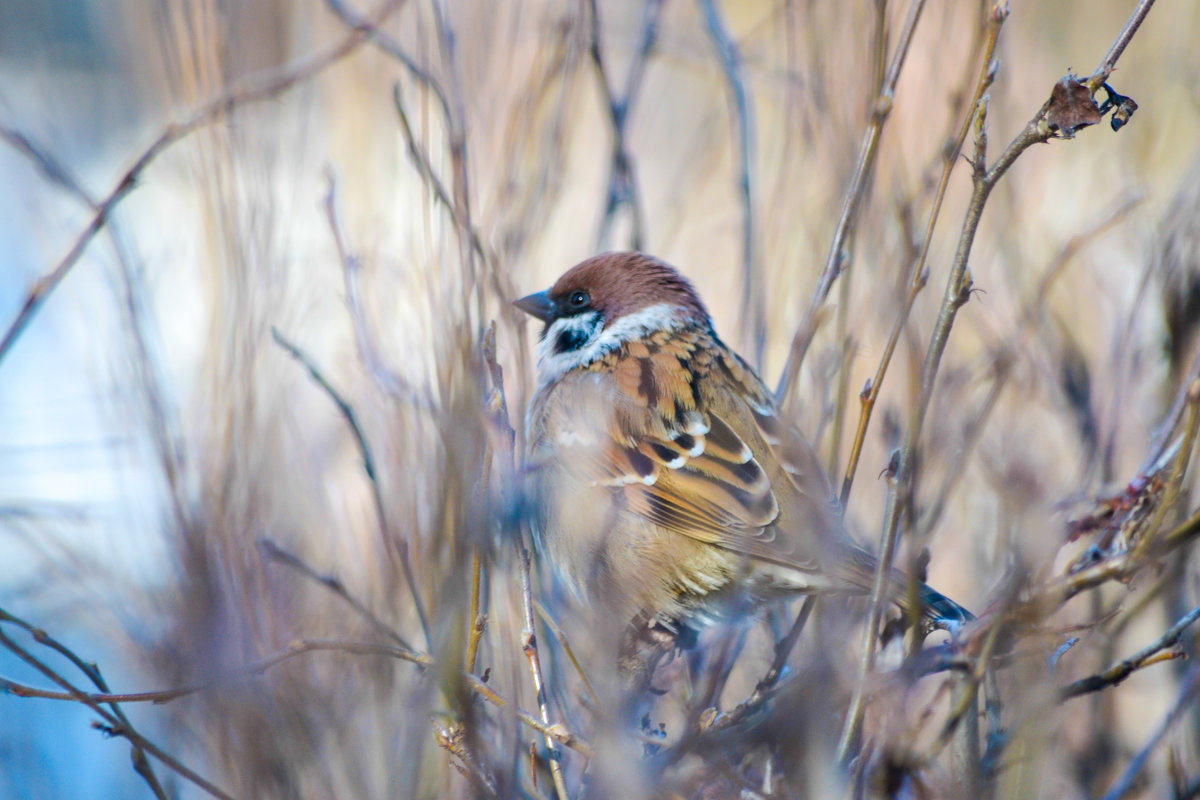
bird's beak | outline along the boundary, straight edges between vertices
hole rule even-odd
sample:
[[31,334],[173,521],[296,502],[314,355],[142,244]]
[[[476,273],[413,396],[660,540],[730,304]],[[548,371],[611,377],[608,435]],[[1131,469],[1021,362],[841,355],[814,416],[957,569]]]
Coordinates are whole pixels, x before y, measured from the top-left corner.
[[512,303],[521,310],[542,321],[548,323],[554,318],[556,309],[555,305],[545,290],[526,296]]

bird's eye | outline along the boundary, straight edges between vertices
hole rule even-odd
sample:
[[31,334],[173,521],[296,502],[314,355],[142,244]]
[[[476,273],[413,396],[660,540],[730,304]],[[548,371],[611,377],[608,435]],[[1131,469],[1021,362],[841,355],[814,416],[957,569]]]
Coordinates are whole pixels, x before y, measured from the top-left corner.
[[579,309],[585,308],[589,303],[590,299],[588,293],[584,291],[576,291],[571,294],[569,298],[569,302],[572,308]]

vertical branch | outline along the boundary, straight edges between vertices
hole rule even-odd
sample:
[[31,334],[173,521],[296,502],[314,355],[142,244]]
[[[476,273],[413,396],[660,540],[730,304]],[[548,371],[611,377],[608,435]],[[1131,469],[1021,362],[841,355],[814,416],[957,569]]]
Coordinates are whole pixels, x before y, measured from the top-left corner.
[[840,496],[843,507],[847,505],[873,409],[900,337],[907,323],[916,298],[926,285],[928,278],[927,261],[935,227],[938,221],[951,175],[970,131],[982,98],[995,77],[994,54],[1005,16],[990,15],[976,86],[955,139],[943,152],[942,171],[922,242],[919,256],[910,268],[906,297],[894,323],[875,374],[860,396],[860,414],[842,484]]
[[793,337],[788,357],[775,391],[776,400],[781,406],[787,404],[816,325],[818,313],[834,283],[849,261],[846,246],[857,223],[859,209],[875,166],[881,134],[894,102],[895,89],[924,5],[924,0],[912,0],[906,19],[885,77],[882,89],[873,106],[870,119],[863,137],[853,175],[847,190],[826,262],[807,310]]
[[[871,603],[867,622],[864,628],[859,664],[859,673],[837,748],[837,762],[843,765],[848,764],[851,755],[857,748],[861,733],[865,711],[865,697],[867,680],[875,666],[877,634],[881,622],[887,595],[887,586],[896,545],[896,537],[890,535],[885,526],[882,536],[880,553],[871,596]],[[887,475],[887,496],[886,507],[889,512],[898,505],[897,488],[894,469],[896,457],[893,453],[893,464]]]
[[626,138],[629,115],[641,88],[647,61],[655,45],[664,0],[647,0],[643,8],[643,17],[639,45],[632,61],[623,91],[619,95],[612,87],[602,46],[601,25],[596,0],[588,0],[591,20],[590,53],[607,104],[613,139],[608,192],[598,237],[601,249],[606,249],[616,215],[622,207],[629,207],[632,219],[631,247],[640,251],[644,245],[644,215],[637,183],[635,166]]
[[699,0],[711,38],[717,51],[730,94],[738,131],[738,177],[737,182],[742,208],[742,312],[743,334],[753,349],[752,363],[761,369],[766,336],[766,304],[762,277],[759,273],[755,245],[754,191],[756,187],[754,174],[755,150],[755,121],[751,98],[745,86],[741,57],[736,43],[726,28],[714,0]]
[[[528,662],[541,721],[549,729],[552,725],[547,693],[537,645],[531,583],[531,570],[529,549],[522,540],[518,539],[516,546],[518,551],[522,597],[522,607],[524,626],[522,633],[522,648]],[[546,740],[549,764],[557,795],[560,800],[569,800],[562,768],[562,752],[552,737],[547,733]]]
[[[562,751],[549,731],[554,729],[550,713],[547,689],[537,644],[531,576],[530,554],[523,532],[515,538],[515,548],[518,559],[522,596],[522,612],[523,616],[522,649],[526,657],[537,701],[540,719],[547,731],[545,739],[551,773],[559,800],[569,800],[562,765]],[[515,435],[509,420],[507,404],[504,392],[503,371],[496,358],[495,341],[495,323],[493,322],[484,335],[483,356],[489,375],[492,387],[488,405],[493,423],[501,432],[501,455],[506,464],[513,465],[515,456],[513,451]]]
[[447,137],[453,177],[452,190],[455,212],[463,223],[458,232],[459,253],[464,265],[464,286],[472,288],[476,313],[481,315],[483,306],[482,285],[477,279],[478,265],[468,232],[474,228],[472,221],[466,124],[466,115],[460,68],[458,62],[455,34],[450,25],[444,0],[435,0],[432,4],[443,61],[450,76],[451,89],[449,95],[451,113],[447,120]]
[[[827,474],[832,476],[838,473],[838,464],[845,419],[848,410],[849,368],[854,343],[848,332],[850,299],[852,285],[850,268],[853,263],[853,237],[849,237],[847,247],[847,269],[840,283],[836,322],[836,340],[841,349],[841,356],[836,379],[834,418],[831,428],[827,466]],[[875,21],[873,31],[873,58],[872,73],[874,77],[871,89],[877,97],[882,90],[886,76],[888,27],[887,0],[875,0]]]

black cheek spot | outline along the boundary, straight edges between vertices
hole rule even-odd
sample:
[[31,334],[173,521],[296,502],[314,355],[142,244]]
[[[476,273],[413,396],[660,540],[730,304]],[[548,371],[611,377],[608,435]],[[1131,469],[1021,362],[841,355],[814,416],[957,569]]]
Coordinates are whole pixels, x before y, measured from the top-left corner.
[[562,353],[577,350],[585,345],[589,337],[587,331],[572,328],[568,328],[559,333],[555,342],[555,353]]

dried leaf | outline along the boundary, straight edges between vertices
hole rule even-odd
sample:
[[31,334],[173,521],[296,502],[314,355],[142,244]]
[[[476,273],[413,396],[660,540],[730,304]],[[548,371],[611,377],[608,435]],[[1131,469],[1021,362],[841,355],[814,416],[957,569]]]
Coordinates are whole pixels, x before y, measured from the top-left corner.
[[1067,75],[1055,84],[1046,110],[1045,117],[1049,129],[1056,132],[1063,138],[1072,138],[1075,132],[1081,128],[1099,123],[1102,117],[1100,111],[1093,98],[1092,93],[1084,83],[1071,75]]

